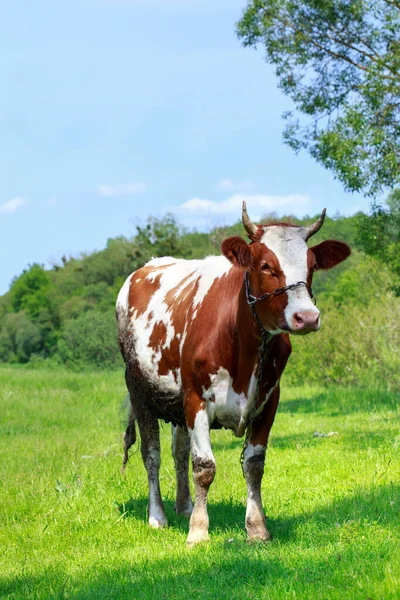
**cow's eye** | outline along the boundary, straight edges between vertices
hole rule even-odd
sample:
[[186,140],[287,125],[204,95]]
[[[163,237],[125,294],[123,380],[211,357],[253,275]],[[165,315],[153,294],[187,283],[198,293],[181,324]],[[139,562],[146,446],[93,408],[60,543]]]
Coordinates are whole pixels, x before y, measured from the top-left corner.
[[261,265],[261,269],[264,271],[267,271],[272,272],[272,270],[270,266],[266,263],[265,263]]

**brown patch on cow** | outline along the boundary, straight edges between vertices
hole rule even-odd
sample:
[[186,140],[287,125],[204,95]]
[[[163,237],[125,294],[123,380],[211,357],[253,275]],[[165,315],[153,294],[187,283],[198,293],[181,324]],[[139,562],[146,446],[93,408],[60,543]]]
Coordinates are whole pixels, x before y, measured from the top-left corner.
[[[250,285],[251,293],[255,296],[260,296],[266,293],[272,293],[278,288],[286,287],[286,278],[281,268],[279,261],[274,252],[273,252],[263,244],[253,244],[254,262],[254,269],[250,276]],[[288,297],[287,293],[283,293],[264,300],[255,306],[256,312],[263,324],[264,328],[268,330],[284,329],[288,326],[284,320],[284,311],[288,302]],[[268,265],[270,269],[263,271],[263,265]]]
[[164,345],[166,341],[167,333],[167,329],[165,323],[161,321],[159,321],[154,324],[154,327],[149,339],[149,346],[156,351],[160,351]]
[[180,341],[176,335],[172,340],[169,347],[165,348],[162,348],[162,352],[160,360],[158,366],[158,375],[167,375],[169,371],[173,372],[176,383],[177,381],[177,370],[179,366],[180,360]]
[[186,417],[187,426],[193,430],[194,426],[195,419],[198,412],[205,409],[205,402],[197,393],[191,390],[186,393],[184,400],[185,411]]
[[[160,287],[160,281],[163,273],[159,273],[152,281],[146,279],[147,275],[154,271],[159,271],[159,268],[155,269],[155,268],[144,267],[134,273],[131,280],[129,292],[129,306],[131,311],[136,311],[136,318],[144,313],[147,309],[152,296]],[[140,285],[136,286],[134,285],[137,279],[142,279],[139,283]]]
[[169,346],[161,348],[161,357],[158,366],[158,375],[166,375],[171,371],[177,384],[178,382],[178,370],[181,366],[181,341],[186,327],[188,327],[192,319],[193,309],[193,299],[197,291],[198,285],[198,279],[190,281],[193,275],[193,272],[182,279],[178,285],[168,291],[164,297],[163,301],[167,306],[170,313],[170,321],[176,332]]
[[194,271],[183,278],[179,283],[179,284],[167,291],[165,298],[165,302],[168,306],[172,306],[187,295],[190,294],[190,290],[194,285],[194,281],[189,281],[193,277]]
[[216,469],[214,460],[207,459],[199,457],[195,457],[192,462],[195,484],[197,484],[204,488],[208,489],[214,479]]
[[[287,361],[291,353],[291,344],[289,334],[280,334],[274,340],[274,346],[268,359],[264,372],[262,383],[262,393],[261,403],[270,389],[274,386],[286,367]],[[259,445],[266,446],[275,417],[279,402],[280,388],[279,383],[272,393],[268,401],[258,419],[253,423],[250,443],[254,445]]]
[[254,319],[248,307],[244,293],[244,273],[239,269],[231,269],[228,273],[220,277],[212,284],[202,302],[198,307],[196,319],[192,323],[189,331],[191,343],[185,345],[182,357],[182,379],[184,387],[190,385],[201,395],[203,389],[208,390],[211,384],[210,375],[217,373],[220,367],[226,369],[232,378],[235,391],[246,393],[258,351],[259,341],[255,336],[256,326]]
[[349,257],[351,253],[351,249],[346,243],[335,240],[325,240],[319,244],[308,249],[315,255],[316,261],[316,268],[325,270],[332,268]]
[[306,283],[310,288],[312,284],[312,279],[314,271],[317,270],[316,259],[314,253],[310,250],[312,249],[308,249],[307,254],[307,279]]
[[221,251],[230,262],[236,266],[247,269],[252,267],[252,256],[250,248],[248,244],[243,239],[238,236],[234,236],[226,239],[222,242],[221,247]]
[[269,435],[275,418],[279,402],[279,394],[280,396],[279,386],[277,386],[273,392],[266,406],[262,412],[259,420],[253,424],[250,442],[253,446],[259,445],[266,446],[268,442]]

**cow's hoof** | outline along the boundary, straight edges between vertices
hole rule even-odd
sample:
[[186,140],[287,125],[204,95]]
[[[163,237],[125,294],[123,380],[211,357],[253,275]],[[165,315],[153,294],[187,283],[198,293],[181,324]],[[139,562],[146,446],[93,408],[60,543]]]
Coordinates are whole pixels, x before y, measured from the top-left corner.
[[272,537],[268,530],[266,529],[247,529],[248,541],[249,542],[266,542],[270,541]]
[[158,529],[166,527],[168,524],[167,519],[164,517],[157,517],[150,516],[148,522],[148,523],[151,528]]
[[198,544],[205,543],[210,541],[209,537],[208,532],[200,531],[190,531],[186,542],[186,545],[189,549]]

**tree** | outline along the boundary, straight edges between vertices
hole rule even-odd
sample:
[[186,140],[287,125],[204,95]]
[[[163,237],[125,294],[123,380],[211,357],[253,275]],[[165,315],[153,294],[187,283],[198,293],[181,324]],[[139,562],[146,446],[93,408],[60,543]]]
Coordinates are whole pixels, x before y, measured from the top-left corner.
[[137,226],[137,234],[134,239],[136,250],[136,257],[144,263],[152,257],[165,256],[172,256],[186,258],[191,257],[191,248],[185,241],[184,237],[185,231],[183,231],[172,214],[167,214],[160,219],[149,217],[144,227]]
[[400,189],[396,188],[389,195],[386,201],[387,207],[377,203],[372,204],[372,213],[370,216],[362,214],[359,217],[359,242],[364,251],[369,255],[375,257],[389,269],[394,277],[390,286],[396,295],[400,296]]
[[44,307],[49,308],[51,304],[52,284],[49,274],[41,265],[33,264],[18,277],[13,280],[10,290],[10,297],[12,306],[15,311],[26,310],[30,317],[34,318],[38,317],[39,313]]
[[373,196],[387,187],[394,187],[400,178],[400,0],[250,0],[237,27],[237,32],[244,45],[255,47],[261,43],[265,49],[267,62],[274,65],[280,88],[292,99],[297,111],[307,119],[295,118],[293,110],[283,114],[287,123],[284,133],[284,141],[296,151],[306,148],[315,159],[333,172],[349,191],[362,191]]
[[77,367],[89,366],[95,368],[114,368],[121,365],[121,358],[118,348],[115,315],[114,310],[107,313],[98,312],[93,310],[81,314],[78,318],[67,322],[63,331],[62,336],[58,342],[58,356],[65,364]]
[[400,188],[394,188],[389,194],[387,200],[386,198],[386,203],[389,207],[392,213],[398,217],[400,213]]
[[33,353],[39,353],[43,347],[43,340],[39,326],[30,319],[24,310],[17,313],[10,313],[6,314],[2,322],[2,327],[0,331],[0,361],[4,362],[9,361],[27,362]]

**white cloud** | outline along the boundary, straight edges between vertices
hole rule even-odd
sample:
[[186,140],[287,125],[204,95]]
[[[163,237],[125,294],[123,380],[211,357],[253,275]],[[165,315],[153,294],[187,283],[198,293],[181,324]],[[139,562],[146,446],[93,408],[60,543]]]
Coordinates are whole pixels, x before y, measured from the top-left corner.
[[118,196],[123,196],[143,193],[146,189],[146,184],[142,182],[131,182],[126,184],[109,185],[103,184],[98,186],[97,193],[101,196],[107,197]]
[[299,209],[303,210],[311,205],[312,201],[309,195],[303,194],[293,194],[281,196],[238,194],[233,194],[224,201],[218,202],[212,200],[197,198],[193,198],[180,205],[180,209],[184,211],[201,215],[213,215],[226,216],[233,215],[237,216],[241,214],[242,204],[244,199],[247,205],[247,209],[252,211],[253,214],[259,214],[271,212],[277,212],[278,214],[284,211],[291,213],[298,214]]
[[233,181],[229,178],[225,178],[220,181],[217,185],[217,189],[230,192],[241,192],[250,190],[254,187],[252,183],[248,181]]
[[14,213],[15,212],[20,208],[27,203],[27,199],[19,197],[16,197],[6,202],[0,206],[0,212],[6,214]]

